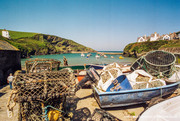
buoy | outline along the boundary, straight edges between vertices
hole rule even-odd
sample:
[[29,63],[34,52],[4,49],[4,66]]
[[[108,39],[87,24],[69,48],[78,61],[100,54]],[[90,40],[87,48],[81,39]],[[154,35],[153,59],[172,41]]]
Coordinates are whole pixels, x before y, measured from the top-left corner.
[[125,59],[121,56],[119,56],[119,59]]
[[48,115],[49,121],[57,121],[59,117],[60,113],[59,115],[59,111],[55,110],[50,110],[48,113]]

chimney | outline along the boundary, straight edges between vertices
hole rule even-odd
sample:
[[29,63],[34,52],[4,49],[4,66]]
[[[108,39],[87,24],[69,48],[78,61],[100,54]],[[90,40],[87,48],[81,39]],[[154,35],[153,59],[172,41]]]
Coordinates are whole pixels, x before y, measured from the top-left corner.
[[144,37],[145,41],[147,39],[146,35],[145,33]]

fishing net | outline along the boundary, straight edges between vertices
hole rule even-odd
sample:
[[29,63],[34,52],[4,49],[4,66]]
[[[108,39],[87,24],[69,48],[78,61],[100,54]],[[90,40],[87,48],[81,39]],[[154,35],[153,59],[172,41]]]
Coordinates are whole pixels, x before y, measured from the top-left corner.
[[140,58],[131,66],[131,70],[135,70],[141,68],[145,70],[147,72],[154,76],[161,77],[169,77],[174,73],[175,69],[175,67],[176,57],[171,53],[163,51],[158,51],[158,50],[156,51],[152,51],[148,53],[144,56]]
[[[71,69],[61,69],[63,70],[48,72],[46,71],[38,73],[25,73],[19,72],[15,73],[15,78],[13,82],[13,91],[15,92],[15,96],[13,98],[14,101],[20,105],[19,112],[19,119],[29,121],[40,121],[45,118],[45,110],[46,106],[50,106],[60,111],[65,112],[63,108],[66,101],[66,96],[72,94],[73,91],[74,93],[74,89],[75,81],[74,82],[75,77]],[[46,114],[47,116],[47,111]],[[61,116],[60,114],[59,117]]]
[[27,60],[25,63],[26,72],[28,73],[37,72],[47,71],[58,70],[61,62],[57,60],[53,59],[35,59],[33,60]]

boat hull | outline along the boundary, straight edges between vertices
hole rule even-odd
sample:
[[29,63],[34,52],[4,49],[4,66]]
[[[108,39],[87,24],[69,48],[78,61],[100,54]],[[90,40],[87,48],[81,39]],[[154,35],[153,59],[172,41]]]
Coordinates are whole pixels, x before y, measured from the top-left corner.
[[59,67],[59,71],[60,70],[64,68],[71,68],[73,70],[78,70],[76,69],[80,70],[84,70],[86,68],[84,67],[89,68],[91,66],[89,65],[84,65],[86,66],[83,65],[75,65],[71,66],[63,66]]
[[63,66],[59,67],[59,71],[60,70],[64,68],[70,68],[74,70],[78,70],[76,69],[80,70],[84,70],[86,67],[86,69],[92,67],[95,69],[103,69],[104,66],[102,65],[96,65],[91,64],[87,65],[77,65],[67,66]]
[[171,94],[177,89],[180,82],[178,82],[176,83],[160,87],[150,88],[146,89],[130,90],[123,91],[105,92],[99,92],[96,87],[93,87],[93,90],[95,98],[101,108],[107,108],[116,107],[127,106],[141,103],[145,103],[146,101],[150,101],[152,98],[157,97],[165,96],[166,95]]

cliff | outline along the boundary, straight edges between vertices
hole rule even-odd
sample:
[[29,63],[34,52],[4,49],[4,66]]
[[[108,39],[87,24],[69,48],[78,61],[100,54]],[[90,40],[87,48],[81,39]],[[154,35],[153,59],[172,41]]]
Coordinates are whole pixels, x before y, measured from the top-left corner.
[[52,35],[41,34],[37,33],[25,32],[9,31],[10,37],[12,38],[8,39],[1,36],[1,31],[3,30],[0,30],[0,40],[4,41],[9,43],[20,50],[21,52],[21,57],[24,58],[28,57],[31,55],[39,55],[56,54],[65,53],[78,52],[82,52],[80,51],[87,52],[94,52],[96,51],[92,49],[84,46],[71,40],[56,36]]
[[180,54],[180,40],[161,40],[157,41],[152,41],[154,42],[146,41],[148,42],[131,43],[129,44],[124,48],[123,55],[127,57],[136,57],[136,58],[146,54],[148,52],[154,50],[162,50],[170,52],[176,54]]

